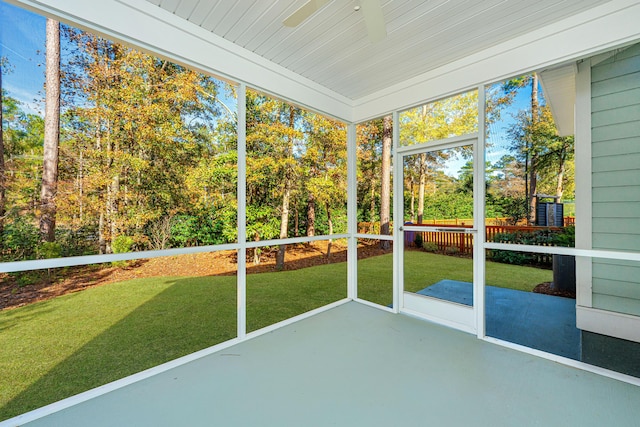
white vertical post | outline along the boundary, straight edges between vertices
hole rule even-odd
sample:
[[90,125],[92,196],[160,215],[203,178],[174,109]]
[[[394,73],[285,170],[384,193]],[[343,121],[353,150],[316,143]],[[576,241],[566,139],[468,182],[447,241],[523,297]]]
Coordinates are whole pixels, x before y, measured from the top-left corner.
[[485,262],[486,259],[484,246],[486,238],[485,209],[485,190],[486,186],[485,182],[486,178],[485,168],[485,103],[485,86],[481,84],[478,88],[478,138],[473,147],[474,163],[474,228],[478,231],[474,237],[473,264],[474,307],[476,314],[476,329],[478,338],[484,338],[485,334]]
[[241,83],[238,88],[237,95],[237,209],[237,238],[240,246],[237,255],[237,337],[243,340],[246,336],[246,85]]
[[356,124],[348,124],[347,129],[347,207],[348,228],[347,231],[349,235],[348,243],[347,274],[347,298],[356,299],[358,293],[357,284],[357,239],[355,235],[357,231],[357,149]]
[[403,198],[403,156],[398,153],[399,143],[399,113],[395,110],[392,115],[393,137],[392,153],[393,187],[393,213],[392,217],[393,225],[393,296],[393,309],[395,313],[399,313],[403,288],[403,270],[404,233],[401,229],[403,222],[404,215]]
[[[592,172],[591,101],[591,60],[587,59],[578,64],[578,72],[576,76],[575,134],[575,205],[576,209],[575,218],[575,246],[579,249],[592,249]],[[592,282],[593,284],[592,258],[584,257],[576,257],[576,305],[584,307],[592,307],[593,303]]]

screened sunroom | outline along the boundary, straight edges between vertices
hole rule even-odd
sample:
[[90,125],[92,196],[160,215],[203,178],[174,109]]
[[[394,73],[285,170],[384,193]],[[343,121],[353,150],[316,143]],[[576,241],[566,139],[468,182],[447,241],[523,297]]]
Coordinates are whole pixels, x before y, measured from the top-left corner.
[[267,1],[141,0],[6,0],[0,3],[0,86],[3,90],[0,186],[0,426],[31,425],[637,425],[640,414],[640,93],[640,1],[538,1],[289,0]]

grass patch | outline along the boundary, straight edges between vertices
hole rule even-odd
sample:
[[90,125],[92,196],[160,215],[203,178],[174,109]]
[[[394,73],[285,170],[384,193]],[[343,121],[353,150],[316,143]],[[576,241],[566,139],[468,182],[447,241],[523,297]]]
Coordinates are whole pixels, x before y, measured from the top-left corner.
[[358,284],[358,298],[386,306],[393,302],[393,253],[358,260],[357,264]]
[[255,274],[247,275],[247,330],[250,332],[345,298],[347,294],[347,268],[346,263],[336,263],[297,270],[280,272]]
[[[404,277],[406,290],[415,292],[444,279],[472,282],[472,260],[468,258],[455,257],[419,251],[405,251]],[[392,304],[392,253],[376,257],[358,260],[358,297],[385,306]],[[553,271],[536,268],[511,265],[487,261],[485,279],[487,285],[526,291],[532,291],[535,286],[543,282],[551,281]]]
[[[232,276],[181,278],[163,277],[131,280],[97,287],[0,313],[0,420],[11,417],[235,337],[236,333],[236,278]],[[346,262],[284,272],[247,275],[247,312],[248,330],[252,331],[341,299],[346,296]],[[444,278],[471,281],[470,260],[409,250],[406,255],[405,279],[410,290],[419,290]],[[360,297],[384,305],[392,302],[392,254],[358,260]],[[551,271],[488,262],[486,284],[530,291],[538,283],[550,280]]]
[[123,377],[235,337],[236,313],[235,277],[197,278],[171,278],[165,277],[133,280],[94,288],[0,313],[0,400],[0,419],[5,419]]

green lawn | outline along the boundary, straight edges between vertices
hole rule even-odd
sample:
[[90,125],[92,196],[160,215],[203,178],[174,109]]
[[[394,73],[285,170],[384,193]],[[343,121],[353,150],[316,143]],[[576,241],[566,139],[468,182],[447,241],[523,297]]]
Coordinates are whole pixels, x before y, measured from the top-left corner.
[[[133,280],[97,287],[0,313],[0,420],[5,419],[235,337],[236,325],[236,296],[235,277],[218,277],[188,278],[164,277]],[[254,330],[346,297],[346,263],[313,267],[301,270],[249,275],[247,279],[247,314],[248,330]],[[406,280],[416,287],[423,288],[440,277],[470,281],[470,273],[465,273],[463,264],[470,260],[418,252],[407,252],[407,265],[411,267]],[[362,298],[386,305],[391,302],[391,254],[358,261],[360,294]],[[529,290],[536,284],[549,279],[550,271],[489,263],[487,277],[488,284]]]
[[[442,255],[419,251],[405,251],[404,277],[406,289],[413,292],[423,289],[443,279],[447,279],[472,282],[472,259]],[[392,254],[358,260],[358,292],[360,298],[386,306],[392,303]],[[527,291],[532,291],[535,286],[543,282],[552,281],[552,271],[530,267],[518,266],[491,262],[487,262],[485,278],[487,285]]]

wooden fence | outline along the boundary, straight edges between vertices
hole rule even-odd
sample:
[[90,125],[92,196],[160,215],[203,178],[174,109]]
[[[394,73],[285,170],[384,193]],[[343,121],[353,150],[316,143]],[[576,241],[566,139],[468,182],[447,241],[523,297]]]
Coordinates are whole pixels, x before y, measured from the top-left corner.
[[[424,248],[425,243],[431,243],[437,246],[437,251],[452,254],[472,255],[473,250],[473,235],[462,232],[450,231],[437,231],[413,232],[407,231],[405,234],[405,245],[409,247],[414,246],[418,233],[422,240]],[[486,228],[486,241],[493,241],[497,234],[506,233],[532,233],[543,230],[560,231],[561,227],[522,226],[488,225]],[[546,254],[529,254],[527,255],[535,264],[550,264],[552,255]],[[472,228],[472,225],[460,225],[456,226],[449,224],[435,223],[437,224],[422,224],[416,226],[459,228],[461,229]]]
[[[423,220],[422,225],[429,226],[469,226],[473,224],[473,218],[457,218],[455,219],[429,219]],[[527,227],[526,220],[520,220],[517,224],[513,225],[509,218],[485,218],[486,227],[500,226],[505,227]],[[369,234],[379,234],[379,222],[375,222],[371,223],[367,222],[358,222],[358,233]],[[569,216],[564,217],[564,226],[571,226],[575,225],[575,217]],[[392,223],[390,223],[390,230],[394,229]]]
[[[474,235],[462,232],[452,231],[427,231],[421,232],[405,231],[405,247],[415,247],[416,237],[419,233],[423,245],[431,243],[434,251],[454,255],[458,254],[471,256],[473,249]],[[545,230],[552,231],[562,231],[561,227],[530,226],[522,225],[490,225],[487,220],[486,231],[486,242],[494,241],[496,235],[507,233],[532,233]],[[473,228],[473,219],[458,219],[424,223],[419,225],[414,224],[411,226],[458,228],[462,230]],[[521,255],[527,258],[526,264],[551,265],[553,256],[549,254],[540,254],[528,253]],[[372,228],[377,232],[377,224],[359,223],[358,228],[361,233],[370,233]],[[574,225],[574,217],[565,217],[565,225]],[[500,251],[502,255],[510,251]]]

